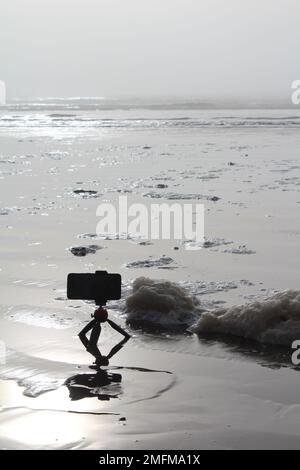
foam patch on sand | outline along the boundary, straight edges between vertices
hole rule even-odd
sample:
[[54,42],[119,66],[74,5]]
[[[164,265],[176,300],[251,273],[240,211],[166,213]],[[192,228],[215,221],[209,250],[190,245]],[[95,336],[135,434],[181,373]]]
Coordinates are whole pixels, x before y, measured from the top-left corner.
[[141,239],[141,237],[137,235],[129,233],[122,232],[120,233],[95,233],[97,234],[90,233],[86,233],[80,234],[76,237],[82,239],[105,240],[131,240],[135,241]]
[[88,254],[95,254],[98,250],[102,249],[102,247],[98,245],[90,245],[86,246],[80,246],[70,247],[69,250],[74,256],[77,256],[82,257],[87,255]]
[[180,243],[185,246],[187,248],[197,248],[201,249],[202,248],[209,249],[218,247],[224,245],[228,245],[234,243],[231,241],[229,241],[222,238],[206,238],[205,236],[204,240],[197,242],[198,241],[189,240],[185,240]]
[[167,326],[168,328],[186,325],[190,325],[198,319],[201,311],[200,303],[196,296],[190,293],[183,287],[176,283],[164,280],[155,280],[144,277],[139,277],[133,282],[131,295],[127,296],[125,308],[127,316],[127,320],[132,323]]
[[236,254],[246,255],[255,254],[255,251],[248,249],[245,245],[241,245],[237,247],[230,248],[223,250],[223,253],[227,253]]
[[175,262],[172,258],[165,256],[163,256],[159,258],[152,258],[150,257],[149,259],[141,260],[130,262],[125,265],[128,268],[145,268],[158,267],[162,267],[167,266]]
[[185,194],[181,193],[175,193],[171,192],[165,193],[147,192],[149,193],[144,193],[143,196],[146,197],[157,199],[164,198],[170,200],[204,200],[216,202],[216,201],[220,200],[220,197],[216,196],[206,195],[195,193],[189,193]]
[[271,297],[261,301],[257,301],[244,305],[203,313],[197,323],[192,327],[192,331],[199,334],[207,334],[205,333],[217,334],[232,335],[254,340],[264,343],[283,345],[290,345],[296,339],[300,339],[300,290],[289,290],[274,295]]
[[0,215],[5,216],[3,215],[8,215],[16,211],[19,211],[20,209],[16,207],[3,207],[5,208],[0,208]]

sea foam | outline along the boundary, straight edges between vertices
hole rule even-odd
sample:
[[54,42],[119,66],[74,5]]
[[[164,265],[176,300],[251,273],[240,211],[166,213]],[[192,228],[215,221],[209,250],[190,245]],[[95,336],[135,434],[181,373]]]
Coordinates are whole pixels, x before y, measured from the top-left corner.
[[213,334],[217,334],[232,335],[254,340],[264,343],[282,345],[290,345],[296,339],[300,339],[300,290],[288,290],[276,294],[264,300],[225,309],[221,309],[210,312],[203,312],[197,323],[190,329],[194,332],[203,335],[208,333]]
[[164,280],[155,280],[144,277],[139,277],[133,282],[131,295],[126,298],[126,302],[125,309],[128,322],[132,323],[164,326],[168,328],[191,325],[198,319],[201,312],[200,302],[194,295],[189,293],[185,288],[176,283]]

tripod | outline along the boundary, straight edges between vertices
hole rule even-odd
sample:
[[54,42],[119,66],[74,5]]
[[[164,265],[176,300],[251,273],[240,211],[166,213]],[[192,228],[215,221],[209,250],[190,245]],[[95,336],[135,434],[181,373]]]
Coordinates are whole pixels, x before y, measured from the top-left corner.
[[[114,322],[108,318],[108,311],[101,306],[97,308],[92,316],[94,317],[81,331],[78,336],[88,352],[94,356],[96,365],[106,365],[102,362],[108,362],[109,358],[119,350],[128,340],[130,336],[127,332]],[[111,327],[124,336],[124,339],[110,352],[109,356],[102,356],[97,344],[102,330],[101,323],[105,323],[106,321]],[[87,334],[91,330],[90,336],[91,337],[87,338]]]

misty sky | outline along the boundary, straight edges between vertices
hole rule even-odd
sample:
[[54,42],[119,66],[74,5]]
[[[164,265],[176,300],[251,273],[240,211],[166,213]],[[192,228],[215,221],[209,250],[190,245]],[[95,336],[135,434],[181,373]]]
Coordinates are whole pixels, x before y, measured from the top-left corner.
[[47,96],[125,96],[234,97],[290,96],[290,86],[292,81],[300,78],[299,46],[300,42],[300,0],[1,0],[0,19],[0,79],[6,80],[8,98]]

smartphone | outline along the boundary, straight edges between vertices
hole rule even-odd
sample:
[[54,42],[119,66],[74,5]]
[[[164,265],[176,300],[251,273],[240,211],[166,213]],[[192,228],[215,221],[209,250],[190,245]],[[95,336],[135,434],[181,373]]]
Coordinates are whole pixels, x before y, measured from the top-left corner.
[[87,300],[94,300],[97,305],[103,305],[109,300],[119,300],[121,297],[121,275],[116,273],[109,273],[106,271],[97,271],[94,273],[69,273],[67,280],[67,295],[68,299]]

